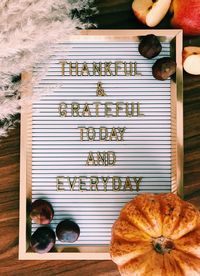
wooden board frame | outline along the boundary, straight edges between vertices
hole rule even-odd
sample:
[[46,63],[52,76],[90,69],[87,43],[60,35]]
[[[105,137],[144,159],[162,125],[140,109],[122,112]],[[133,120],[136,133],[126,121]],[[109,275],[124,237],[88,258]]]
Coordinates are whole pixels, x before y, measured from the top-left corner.
[[[171,113],[172,123],[171,127],[172,133],[172,162],[171,166],[172,172],[171,184],[172,192],[176,193],[181,197],[183,197],[183,84],[182,61],[182,30],[88,30],[86,31],[80,31],[80,33],[74,36],[69,37],[69,39],[77,39],[81,36],[92,36],[96,37],[103,36],[110,41],[111,40],[122,40],[125,38],[132,41],[134,37],[137,41],[139,36],[144,36],[148,34],[154,34],[159,37],[163,41],[169,41],[171,46],[171,55],[176,58],[177,65],[176,78],[176,84],[171,80]],[[29,250],[29,240],[30,236],[29,232],[30,226],[30,222],[27,216],[27,210],[28,202],[31,197],[31,144],[29,139],[31,134],[31,104],[22,105],[21,120],[21,137],[20,160],[20,214],[19,237],[19,259],[22,260],[110,260],[109,249],[107,246],[93,246],[65,247],[57,246],[57,252],[52,252],[44,254],[38,254]],[[24,72],[22,79],[24,83],[31,78],[31,72]],[[21,94],[32,94],[30,85],[25,85],[24,91]]]

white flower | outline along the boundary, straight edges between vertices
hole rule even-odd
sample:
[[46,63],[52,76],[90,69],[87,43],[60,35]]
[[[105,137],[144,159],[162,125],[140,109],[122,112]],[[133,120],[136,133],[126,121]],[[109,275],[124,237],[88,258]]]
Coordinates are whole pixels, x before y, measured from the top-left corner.
[[[93,12],[95,11],[92,6],[93,0],[50,0],[46,1],[42,0],[1,0],[0,3],[0,120],[7,118],[9,122],[9,118],[20,110],[21,101],[19,97],[19,83],[12,83],[12,76],[19,75],[22,71],[31,69],[37,63],[48,59],[51,54],[51,42],[55,43],[66,39],[68,35],[75,34],[78,28],[84,28],[88,27],[88,22],[82,23],[81,20],[71,16],[74,9],[78,12],[82,10]],[[7,123],[0,131],[0,136],[5,135],[7,130],[12,126]],[[45,69],[42,75],[40,71],[40,79],[36,76],[33,81],[35,85],[45,75]],[[82,19],[87,16],[85,12],[79,17]],[[26,100],[32,100],[28,96]]]

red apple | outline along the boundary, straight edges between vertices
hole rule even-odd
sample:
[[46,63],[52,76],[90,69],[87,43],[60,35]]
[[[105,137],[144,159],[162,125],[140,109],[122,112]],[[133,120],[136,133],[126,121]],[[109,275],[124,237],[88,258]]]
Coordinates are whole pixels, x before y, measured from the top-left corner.
[[140,21],[150,27],[153,27],[160,23],[162,19],[163,19],[170,7],[171,1],[172,0],[134,0],[132,4],[132,8],[135,15]]
[[185,47],[183,51],[183,67],[186,72],[190,74],[196,75],[200,75],[200,47],[196,47],[188,46],[189,47]]
[[172,26],[176,28],[180,28],[183,29],[185,35],[200,35],[200,0],[173,0],[172,3],[170,10],[173,12],[173,16],[171,22]]

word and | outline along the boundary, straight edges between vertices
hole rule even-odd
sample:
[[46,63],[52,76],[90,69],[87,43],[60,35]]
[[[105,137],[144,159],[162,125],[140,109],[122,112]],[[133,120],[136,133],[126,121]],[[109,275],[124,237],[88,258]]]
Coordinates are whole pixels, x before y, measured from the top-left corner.
[[111,151],[105,151],[103,152],[89,152],[88,155],[86,162],[86,165],[89,166],[114,166],[116,162],[116,156],[115,152]]
[[103,192],[112,191],[118,192],[121,191],[132,191],[136,190],[137,192],[140,190],[141,180],[142,182],[142,177],[130,176],[125,177],[115,176],[110,177],[106,176],[89,176],[91,177],[83,176],[76,177],[64,176],[58,176],[56,179],[56,187],[57,191],[62,192],[68,191],[69,190],[73,192],[82,191],[80,192],[97,191],[105,191]]

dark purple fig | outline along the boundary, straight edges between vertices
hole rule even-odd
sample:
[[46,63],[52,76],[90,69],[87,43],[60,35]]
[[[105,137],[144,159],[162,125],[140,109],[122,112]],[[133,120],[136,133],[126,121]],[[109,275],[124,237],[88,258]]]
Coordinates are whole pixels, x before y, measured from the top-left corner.
[[45,226],[46,227],[41,227],[36,230],[31,237],[30,245],[33,250],[34,251],[41,254],[49,252],[53,247],[55,244],[56,239],[54,231],[50,228]]
[[161,44],[158,38],[154,35],[153,34],[149,34],[142,38],[141,43],[140,41],[138,49],[140,54],[144,57],[150,59],[156,57],[161,52],[162,48]]
[[152,73],[155,79],[161,80],[165,80],[169,78],[171,76],[176,72],[176,63],[172,58],[168,57],[164,57],[157,60],[154,64],[152,68]]
[[71,243],[75,242],[78,238],[80,234],[80,229],[78,225],[74,222],[68,219],[65,220],[60,222],[57,226],[56,230],[56,234],[59,240],[63,242],[67,242]]
[[38,199],[32,203],[31,208],[30,216],[33,221],[34,222],[38,224],[43,224],[41,225],[49,224],[53,218],[54,214],[54,211],[52,205],[48,202],[46,200]]

